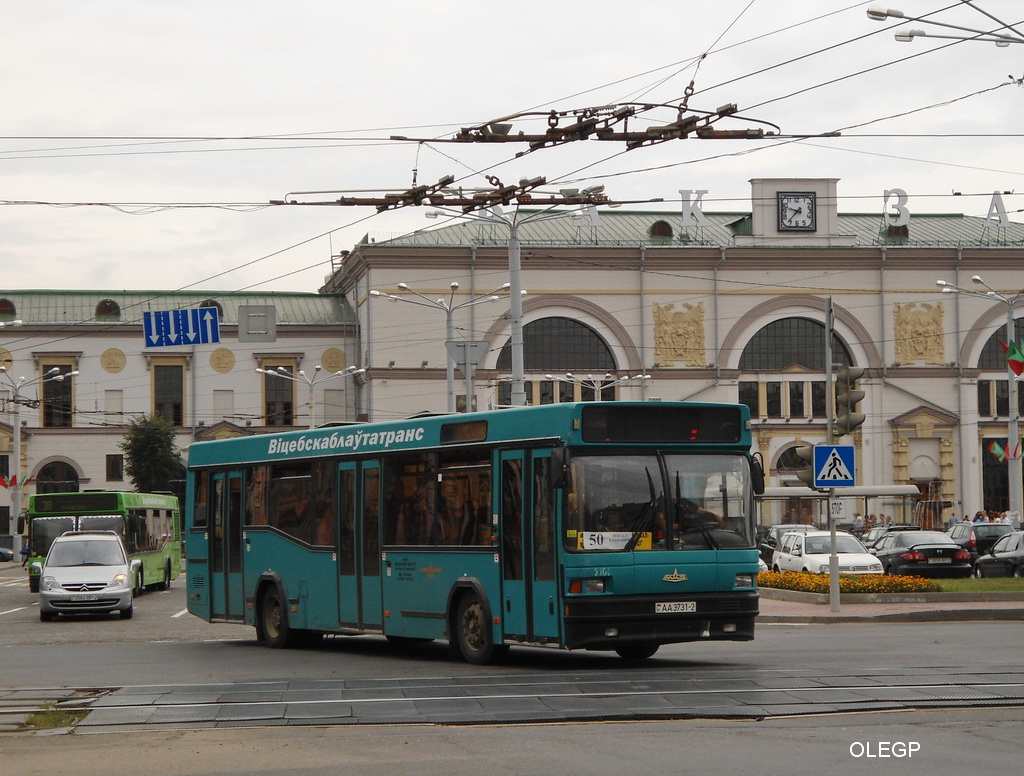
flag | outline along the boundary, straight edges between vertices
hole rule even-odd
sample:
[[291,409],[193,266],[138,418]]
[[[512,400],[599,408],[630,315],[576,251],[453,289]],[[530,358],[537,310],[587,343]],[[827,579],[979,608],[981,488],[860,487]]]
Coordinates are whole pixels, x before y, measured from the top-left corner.
[[1024,372],[1024,353],[1015,342],[1005,343],[1000,340],[1000,344],[1007,354],[1007,362],[1009,367],[1017,377],[1021,377]]
[[1006,461],[1006,452],[998,442],[993,441],[990,444],[988,449],[998,460],[1002,462]]

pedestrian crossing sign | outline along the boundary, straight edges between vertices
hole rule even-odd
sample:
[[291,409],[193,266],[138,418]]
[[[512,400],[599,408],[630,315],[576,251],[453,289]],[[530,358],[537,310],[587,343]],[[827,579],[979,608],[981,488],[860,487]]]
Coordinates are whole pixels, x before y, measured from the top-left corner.
[[851,487],[856,485],[856,478],[854,448],[852,445],[815,445],[814,450],[814,488]]

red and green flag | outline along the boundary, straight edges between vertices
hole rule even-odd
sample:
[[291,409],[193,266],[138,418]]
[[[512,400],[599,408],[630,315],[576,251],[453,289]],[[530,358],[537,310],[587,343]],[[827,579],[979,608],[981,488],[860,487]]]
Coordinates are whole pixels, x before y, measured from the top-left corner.
[[989,450],[1000,462],[1006,461],[1006,452],[998,442],[992,441],[989,446]]
[[1021,377],[1024,372],[1024,352],[1016,343],[1012,342],[1008,344],[1000,340],[1000,344],[1007,354],[1007,362],[1009,367],[1017,377]]

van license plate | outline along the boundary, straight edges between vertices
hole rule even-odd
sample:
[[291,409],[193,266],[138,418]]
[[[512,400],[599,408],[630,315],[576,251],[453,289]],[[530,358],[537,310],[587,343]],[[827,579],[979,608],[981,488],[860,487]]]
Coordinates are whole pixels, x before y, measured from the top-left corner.
[[82,594],[71,595],[71,601],[93,601],[98,600],[98,595]]
[[696,602],[692,601],[685,601],[681,602],[655,602],[655,613],[696,613]]

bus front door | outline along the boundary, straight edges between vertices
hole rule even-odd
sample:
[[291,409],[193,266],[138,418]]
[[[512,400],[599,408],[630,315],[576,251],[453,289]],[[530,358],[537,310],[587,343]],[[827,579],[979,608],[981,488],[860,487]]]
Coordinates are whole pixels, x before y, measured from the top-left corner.
[[380,572],[380,466],[374,460],[339,464],[338,481],[338,548],[339,622],[340,626],[366,630],[382,630],[382,596]]
[[555,492],[551,485],[550,467],[552,463],[549,450],[502,452],[501,457],[500,527],[502,571],[502,608],[503,630],[507,640],[531,643],[557,642],[559,638],[558,596],[555,533]]
[[215,473],[212,478],[212,523],[210,533],[211,614],[214,619],[242,620],[244,615],[244,592],[242,574],[242,477],[240,472]]

